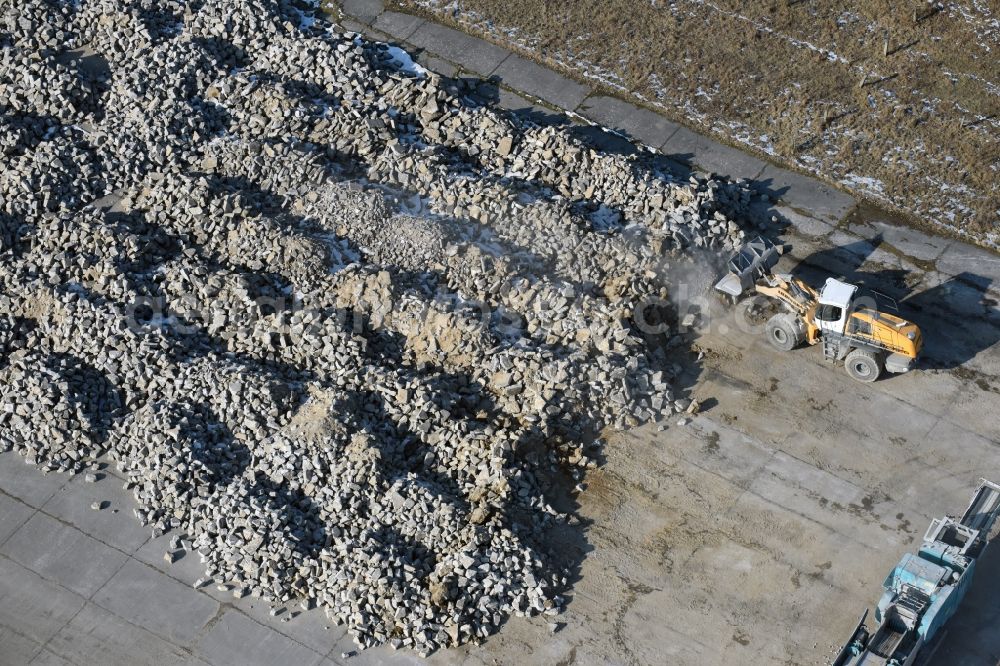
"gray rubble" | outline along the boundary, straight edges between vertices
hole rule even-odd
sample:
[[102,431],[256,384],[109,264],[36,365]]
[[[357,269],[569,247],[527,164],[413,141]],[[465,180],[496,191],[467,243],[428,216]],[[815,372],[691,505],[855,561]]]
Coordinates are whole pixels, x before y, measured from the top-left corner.
[[[563,129],[542,126],[474,101],[460,82],[403,70],[385,47],[310,15],[311,6],[276,0],[119,0],[1,0],[0,16],[0,450],[15,450],[43,471],[91,473],[95,459],[111,460],[137,501],[136,518],[158,535],[173,531],[201,556],[206,580],[277,606],[319,607],[350,630],[361,648],[381,643],[427,652],[485,638],[512,615],[558,614],[572,572],[551,535],[572,518],[553,498],[578,492],[583,470],[598,464],[600,434],[681,413],[691,404],[673,393],[684,345],[674,333],[647,334],[636,327],[637,308],[653,301],[671,321],[669,268],[741,245],[751,193],[741,184],[705,177],[675,178],[634,157],[598,153]],[[183,554],[178,536],[164,558],[171,563]]]

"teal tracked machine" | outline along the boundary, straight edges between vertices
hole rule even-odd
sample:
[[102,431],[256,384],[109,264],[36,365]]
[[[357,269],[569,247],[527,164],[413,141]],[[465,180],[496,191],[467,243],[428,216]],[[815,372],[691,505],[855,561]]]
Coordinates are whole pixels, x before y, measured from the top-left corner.
[[868,614],[866,610],[847,645],[841,651],[833,666],[910,666],[915,663],[919,653],[937,636],[943,626],[955,612],[971,585],[977,559],[982,555],[989,542],[990,533],[1000,512],[1000,485],[983,479],[964,514],[959,520],[948,517],[933,520],[924,536],[922,546],[916,554],[906,554],[883,582],[884,592],[875,610],[876,627],[872,632],[867,625]]

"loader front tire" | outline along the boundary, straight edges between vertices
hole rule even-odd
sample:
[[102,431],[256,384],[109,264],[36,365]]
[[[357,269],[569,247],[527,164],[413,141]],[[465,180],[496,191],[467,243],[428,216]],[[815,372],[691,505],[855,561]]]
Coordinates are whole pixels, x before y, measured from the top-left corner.
[[771,317],[768,321],[765,328],[767,337],[772,346],[781,351],[790,351],[803,342],[804,336],[792,315],[785,313],[780,313]]
[[845,359],[845,368],[848,374],[855,380],[866,383],[873,382],[881,375],[883,367],[883,363],[881,355],[876,352],[862,349],[855,349],[848,354]]

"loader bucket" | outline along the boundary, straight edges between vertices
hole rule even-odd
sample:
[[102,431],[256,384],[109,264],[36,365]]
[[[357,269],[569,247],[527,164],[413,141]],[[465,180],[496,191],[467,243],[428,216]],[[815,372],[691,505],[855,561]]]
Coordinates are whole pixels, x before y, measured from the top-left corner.
[[758,279],[762,276],[769,273],[778,262],[783,250],[770,241],[762,237],[758,238],[747,243],[736,253],[732,256],[728,263],[729,272],[716,283],[715,289],[731,296],[735,299],[751,289]]

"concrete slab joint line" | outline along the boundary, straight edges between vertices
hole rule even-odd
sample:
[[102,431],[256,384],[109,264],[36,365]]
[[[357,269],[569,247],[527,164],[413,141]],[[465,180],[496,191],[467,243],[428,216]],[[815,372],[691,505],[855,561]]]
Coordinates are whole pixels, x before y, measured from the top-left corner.
[[[515,55],[511,52],[507,52],[504,56],[489,73],[491,76],[495,74],[497,69],[498,69],[509,59]],[[507,87],[513,90],[515,87],[508,84]]]
[[512,54],[494,70],[493,75],[501,78],[502,82],[516,89],[521,90],[564,109],[572,110],[578,107],[581,102],[588,97],[591,91],[589,87],[580,84],[531,60]]
[[407,40],[419,27],[425,23],[424,19],[412,15],[389,11],[385,11],[377,17],[373,25],[375,29],[380,30],[400,40]]
[[509,56],[510,52],[483,40],[443,25],[425,21],[410,34],[407,41],[419,49],[425,49],[457,64],[461,68],[485,77],[489,76],[505,58]]
[[808,211],[825,222],[836,224],[856,205],[857,199],[820,180],[791,171],[768,163],[757,179],[761,181],[759,186],[767,190],[774,198],[778,198],[799,210]]
[[194,647],[194,653],[216,666],[242,666],[249,663],[273,664],[284,663],[308,666],[317,664],[323,659],[322,655],[296,642],[232,609],[224,609],[219,620],[211,625]]
[[[190,645],[195,641],[201,630],[217,612],[219,604],[208,596],[176,581],[155,569],[133,559],[129,560],[94,596],[93,601],[99,606],[179,645]],[[182,614],[177,609],[185,609]]]
[[767,165],[763,160],[718,142],[682,126],[666,141],[661,149],[667,156],[678,161],[729,177],[756,180]]
[[108,547],[73,527],[69,527],[42,513],[37,513],[0,548],[0,552],[48,579],[52,580],[84,597],[88,598],[101,587],[121,566],[129,556]]
[[170,666],[182,664],[194,666],[208,666],[203,662],[197,659],[186,649],[173,644],[138,626],[91,603],[87,603],[44,647],[51,652],[74,663],[89,664],[134,664],[139,656],[134,652],[138,646],[142,651],[142,663]]
[[0,492],[0,552],[2,552],[2,547],[23,525],[27,523],[37,510],[22,502],[8,495],[4,492]]
[[621,132],[651,148],[660,149],[671,139],[681,126],[653,112],[617,98],[592,93],[576,109],[583,117],[608,129]]
[[344,13],[355,18],[368,25],[374,24],[376,18],[381,15],[384,10],[384,3],[380,0],[342,0],[342,8]]

